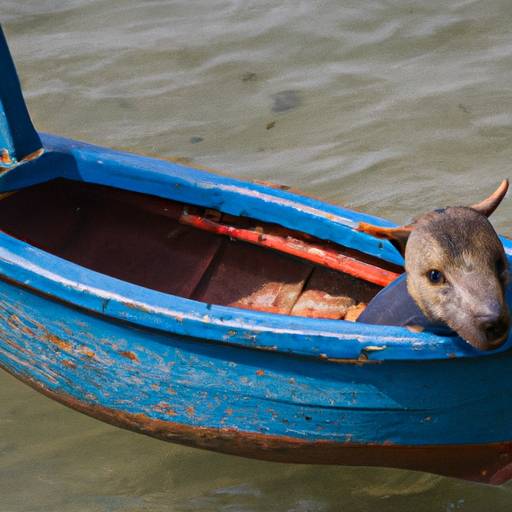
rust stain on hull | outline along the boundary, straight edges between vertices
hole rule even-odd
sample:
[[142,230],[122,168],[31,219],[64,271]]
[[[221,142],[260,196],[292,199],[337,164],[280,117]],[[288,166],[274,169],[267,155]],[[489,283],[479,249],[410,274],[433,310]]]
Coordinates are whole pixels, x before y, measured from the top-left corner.
[[129,359],[138,363],[140,363],[140,361],[136,354],[130,351],[123,351],[119,352],[121,356],[125,357]]

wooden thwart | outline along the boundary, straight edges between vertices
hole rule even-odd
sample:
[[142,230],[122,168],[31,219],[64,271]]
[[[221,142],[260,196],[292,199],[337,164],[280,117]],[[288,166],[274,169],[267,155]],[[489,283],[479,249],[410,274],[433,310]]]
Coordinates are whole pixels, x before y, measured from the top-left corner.
[[286,235],[278,235],[266,233],[259,230],[252,230],[220,223],[185,211],[180,218],[180,222],[212,233],[228,236],[234,239],[243,241],[277,250],[313,263],[346,273],[384,287],[394,281],[400,275],[395,273],[358,260],[349,256],[344,255],[334,250]]

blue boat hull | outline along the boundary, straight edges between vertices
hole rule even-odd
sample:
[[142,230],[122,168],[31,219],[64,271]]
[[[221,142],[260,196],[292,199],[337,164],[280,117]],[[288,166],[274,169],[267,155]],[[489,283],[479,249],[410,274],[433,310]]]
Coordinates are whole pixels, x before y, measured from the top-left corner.
[[[512,477],[512,419],[511,340],[494,353],[481,353],[457,337],[442,337],[429,333],[414,333],[400,327],[363,325],[342,320],[303,317],[237,308],[141,285],[82,265],[24,236],[11,233],[2,214],[0,231],[0,366],[32,387],[77,410],[114,425],[171,442],[271,461],[324,464],[369,465],[421,470],[483,482],[501,483]],[[109,190],[128,191],[165,201],[176,201],[244,219],[250,218],[342,246],[375,262],[398,268],[404,261],[391,245],[357,230],[360,221],[391,227],[389,222],[276,187],[244,181],[158,159],[119,152],[36,132],[31,125],[3,35],[0,39],[0,59],[8,76],[0,85],[0,168],[0,206],[10,204],[38,185],[52,182],[92,184],[108,197]],[[15,210],[27,215],[29,225],[39,219],[30,201]],[[81,240],[85,252],[98,241],[93,237]],[[55,217],[55,233],[70,219]],[[503,238],[507,257],[512,256],[512,244]],[[512,304],[512,289],[508,290],[507,300]],[[122,227],[132,226],[128,216]]]
[[[73,408],[114,425],[168,441],[239,455],[274,461],[325,464],[377,465],[427,471],[479,481],[499,483],[509,478],[508,462],[512,449],[512,444],[504,441],[510,438],[512,389],[509,379],[495,379],[496,375],[506,374],[511,364],[510,352],[492,356],[440,361],[386,361],[362,364],[292,356],[275,351],[252,349],[133,325],[130,321],[115,321],[104,314],[43,295],[32,287],[8,280],[0,282],[0,365],[11,373],[36,389]],[[282,334],[275,333],[276,343]]]

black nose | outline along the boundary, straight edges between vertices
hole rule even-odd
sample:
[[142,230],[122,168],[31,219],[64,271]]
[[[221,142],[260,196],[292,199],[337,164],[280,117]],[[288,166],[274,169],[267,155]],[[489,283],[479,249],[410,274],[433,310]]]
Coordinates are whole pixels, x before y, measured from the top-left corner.
[[481,330],[484,334],[488,342],[491,343],[504,342],[508,336],[510,329],[510,322],[506,319],[500,319],[492,321],[484,322],[481,326]]

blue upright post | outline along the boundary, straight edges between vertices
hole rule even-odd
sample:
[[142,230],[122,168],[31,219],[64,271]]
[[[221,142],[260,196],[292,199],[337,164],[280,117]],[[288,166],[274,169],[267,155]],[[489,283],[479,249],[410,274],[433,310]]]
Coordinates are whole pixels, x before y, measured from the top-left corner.
[[0,167],[10,167],[29,155],[41,149],[42,143],[32,123],[23,97],[19,80],[4,34],[0,25]]

